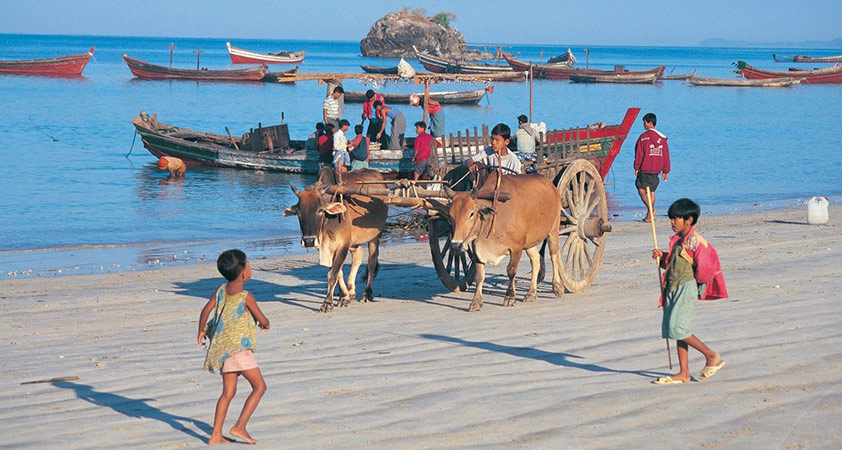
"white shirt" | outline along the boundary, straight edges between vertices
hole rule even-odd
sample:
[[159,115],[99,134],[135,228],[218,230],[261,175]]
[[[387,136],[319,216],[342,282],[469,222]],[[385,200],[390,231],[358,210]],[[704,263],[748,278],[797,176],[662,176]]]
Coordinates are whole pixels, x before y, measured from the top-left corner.
[[517,155],[510,151],[501,158],[492,149],[490,146],[485,148],[485,150],[471,157],[471,160],[478,162],[482,162],[487,166],[491,166],[495,167],[500,166],[504,168],[509,169],[514,172],[505,171],[504,174],[522,174],[522,165]]
[[341,129],[337,129],[334,133],[333,140],[333,147],[335,151],[347,151],[347,139],[344,134],[344,133]]

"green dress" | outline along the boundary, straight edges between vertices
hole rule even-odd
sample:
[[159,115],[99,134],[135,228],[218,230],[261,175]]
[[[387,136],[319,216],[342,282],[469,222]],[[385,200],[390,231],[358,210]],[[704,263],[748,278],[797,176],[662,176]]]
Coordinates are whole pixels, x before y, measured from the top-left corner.
[[[232,295],[225,294],[219,306],[219,313],[220,317],[215,334],[208,347],[207,355],[204,364],[204,369],[214,373],[220,372],[225,361],[230,357],[245,350],[255,350],[256,344],[256,321],[246,306],[245,300],[249,292],[245,291]],[[224,292],[225,286],[221,288]]]
[[699,288],[695,280],[692,263],[681,256],[683,247],[677,243],[671,253],[665,276],[665,291],[663,308],[662,337],[667,339],[680,340],[688,338],[693,334],[690,330],[699,294]]

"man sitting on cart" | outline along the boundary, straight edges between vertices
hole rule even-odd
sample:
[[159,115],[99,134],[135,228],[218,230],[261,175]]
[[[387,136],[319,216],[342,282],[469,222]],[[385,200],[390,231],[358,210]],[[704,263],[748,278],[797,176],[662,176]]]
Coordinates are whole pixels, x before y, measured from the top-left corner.
[[465,163],[469,168],[470,172],[477,174],[478,178],[477,186],[479,187],[483,185],[490,170],[496,170],[499,166],[504,174],[522,174],[522,165],[520,160],[517,155],[509,150],[508,146],[510,142],[510,130],[509,126],[503,123],[499,123],[492,129],[491,133],[492,137],[490,146],[465,161]]

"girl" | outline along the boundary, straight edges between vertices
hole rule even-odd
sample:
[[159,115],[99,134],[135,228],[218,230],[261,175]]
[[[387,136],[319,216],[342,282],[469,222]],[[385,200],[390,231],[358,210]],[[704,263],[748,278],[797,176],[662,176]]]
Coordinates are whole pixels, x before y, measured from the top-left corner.
[[206,324],[209,315],[214,314],[215,324],[203,368],[212,372],[221,372],[223,385],[222,393],[216,405],[213,428],[208,444],[228,443],[232,441],[222,435],[222,428],[229,405],[236,391],[238,376],[242,375],[250,384],[252,389],[235,424],[229,431],[231,435],[238,437],[251,444],[257,443],[246,430],[246,425],[266,390],[266,386],[254,356],[256,339],[255,320],[262,331],[268,331],[270,324],[258,306],[253,295],[243,289],[243,284],[251,278],[252,272],[249,262],[242,251],[234,249],[223,252],[219,257],[217,263],[218,270],[228,282],[220,286],[201,311],[197,341],[201,347],[208,331]]

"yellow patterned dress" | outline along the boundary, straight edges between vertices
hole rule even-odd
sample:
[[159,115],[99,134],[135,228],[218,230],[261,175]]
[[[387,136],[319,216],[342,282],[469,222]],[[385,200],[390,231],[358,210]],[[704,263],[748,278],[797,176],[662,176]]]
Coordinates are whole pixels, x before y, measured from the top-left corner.
[[[256,350],[256,321],[248,309],[245,302],[248,292],[244,290],[239,293],[232,295],[225,294],[219,306],[219,320],[215,334],[208,347],[207,354],[203,368],[213,373],[219,373],[224,363],[228,358],[246,350]],[[225,286],[221,288],[224,292]]]

